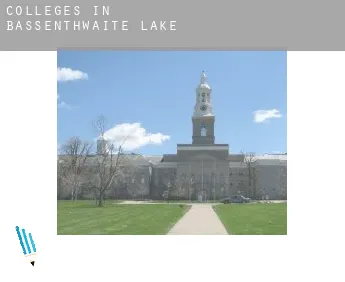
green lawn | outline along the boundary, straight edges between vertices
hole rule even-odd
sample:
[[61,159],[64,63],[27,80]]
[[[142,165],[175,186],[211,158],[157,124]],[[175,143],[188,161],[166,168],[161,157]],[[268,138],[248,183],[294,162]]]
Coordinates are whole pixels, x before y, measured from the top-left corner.
[[214,207],[215,210],[228,232],[234,235],[287,235],[287,203],[268,203],[270,204],[261,203],[259,204],[241,204],[219,205]]
[[70,235],[74,234],[83,235],[137,235],[155,235],[166,234],[171,228],[184,214],[189,209],[189,205],[148,204],[122,204],[112,201],[107,201],[104,207],[100,208],[96,207],[94,203],[90,201],[79,201],[75,203],[68,201],[58,201],[57,216],[57,231],[58,235]]
[[[200,201],[196,200],[191,200],[193,201],[187,200],[168,200],[170,201],[164,200],[153,200],[149,202],[154,203],[178,203],[187,204],[196,203],[200,203]],[[216,201],[210,200],[206,202],[204,203],[219,203],[219,201]]]

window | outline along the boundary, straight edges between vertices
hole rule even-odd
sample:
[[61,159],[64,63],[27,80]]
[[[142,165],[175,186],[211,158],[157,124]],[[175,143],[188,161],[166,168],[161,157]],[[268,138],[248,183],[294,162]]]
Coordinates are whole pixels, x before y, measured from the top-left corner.
[[205,125],[202,125],[201,128],[201,136],[206,136],[207,134],[207,129]]
[[190,184],[193,184],[195,180],[194,181],[195,177],[193,173],[190,177]]

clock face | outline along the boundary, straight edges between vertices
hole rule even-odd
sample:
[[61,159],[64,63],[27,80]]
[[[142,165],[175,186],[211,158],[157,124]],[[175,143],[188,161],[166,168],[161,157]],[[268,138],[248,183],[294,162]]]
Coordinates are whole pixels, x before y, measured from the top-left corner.
[[207,106],[206,105],[202,105],[200,108],[201,112],[202,110],[203,112],[207,110]]

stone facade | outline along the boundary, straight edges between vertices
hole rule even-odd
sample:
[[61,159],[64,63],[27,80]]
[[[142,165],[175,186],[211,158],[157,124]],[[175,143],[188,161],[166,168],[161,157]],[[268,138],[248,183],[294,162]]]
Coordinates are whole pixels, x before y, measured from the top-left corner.
[[[213,114],[211,88],[208,84],[204,71],[201,76],[200,83],[196,89],[196,101],[192,118],[193,129],[192,136],[192,144],[178,144],[176,154],[166,154],[162,156],[144,156],[128,155],[131,166],[135,168],[133,173],[122,179],[114,179],[111,189],[107,193],[107,197],[111,198],[134,199],[162,199],[163,194],[171,199],[197,200],[204,201],[216,200],[238,194],[257,199],[265,198],[272,199],[287,199],[287,154],[257,156],[249,160],[242,154],[229,154],[229,144],[216,144],[214,133],[215,116]],[[61,182],[58,178],[58,198],[68,197],[68,189],[61,194]],[[104,139],[98,141],[97,148],[98,154],[105,150]],[[86,174],[92,174],[92,159],[96,159],[100,156],[96,155],[90,157],[90,170]],[[92,197],[92,195],[83,194],[83,197]],[[86,180],[83,187],[90,185]]]

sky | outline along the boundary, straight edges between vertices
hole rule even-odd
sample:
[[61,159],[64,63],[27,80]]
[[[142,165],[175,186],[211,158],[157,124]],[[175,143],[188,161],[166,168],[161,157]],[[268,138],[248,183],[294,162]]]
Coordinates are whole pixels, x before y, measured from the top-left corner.
[[99,135],[92,123],[102,114],[106,119],[106,132],[105,137],[119,144],[126,135],[125,150],[148,155],[176,154],[176,144],[190,144],[192,140],[192,117],[196,98],[195,91],[200,81],[201,72],[205,71],[212,93],[213,110],[215,117],[215,142],[219,144],[229,144],[230,153],[253,152],[257,154],[274,153],[285,153],[287,149],[287,55],[285,51],[104,51],[59,51],[57,68],[58,146],[64,144],[69,138],[77,136],[84,141],[94,142]]

